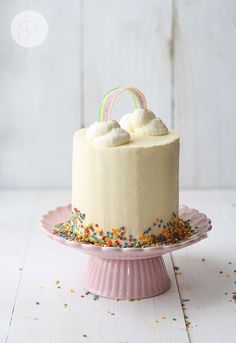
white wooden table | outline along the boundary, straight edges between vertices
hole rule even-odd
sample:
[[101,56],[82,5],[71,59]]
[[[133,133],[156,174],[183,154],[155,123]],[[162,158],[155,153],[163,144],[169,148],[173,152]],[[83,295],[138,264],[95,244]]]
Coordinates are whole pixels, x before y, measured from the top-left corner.
[[17,343],[38,343],[44,342],[57,343],[100,342],[104,343],[175,342],[236,342],[236,303],[232,293],[236,291],[236,191],[187,191],[181,193],[181,202],[204,212],[212,219],[213,228],[207,239],[193,246],[165,256],[166,263],[172,284],[170,290],[158,297],[137,301],[116,301],[100,298],[96,299],[90,294],[86,294],[81,284],[88,257],[75,249],[58,244],[42,234],[38,226],[40,214],[59,205],[67,204],[70,200],[70,191],[6,191],[0,193],[1,228],[0,255],[0,342]]

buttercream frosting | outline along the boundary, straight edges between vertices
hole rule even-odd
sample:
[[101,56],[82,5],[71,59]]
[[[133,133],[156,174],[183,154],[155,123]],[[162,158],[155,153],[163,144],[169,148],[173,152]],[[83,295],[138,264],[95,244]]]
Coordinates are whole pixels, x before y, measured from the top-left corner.
[[131,133],[139,133],[145,135],[157,136],[161,135],[165,135],[169,132],[166,126],[160,118],[155,115],[152,111],[139,108],[140,109],[136,109],[133,113],[128,113],[121,118],[120,122],[120,126],[125,130]]
[[86,129],[80,129],[74,136],[72,203],[72,208],[76,208],[86,215],[83,225],[96,224],[106,232],[124,225],[128,233],[138,237],[146,228],[152,227],[150,234],[159,234],[164,228],[158,224],[153,228],[154,221],[158,218],[164,222],[172,221],[173,211],[178,217],[178,189],[179,136],[175,132],[169,131],[167,135],[159,136],[150,136],[137,133],[131,134],[131,139],[129,143],[114,147],[102,147],[90,143],[86,137]]
[[113,120],[108,120],[110,121],[102,122],[96,122],[91,125],[87,130],[87,134],[86,135],[88,139],[92,141],[97,145],[99,145],[105,147],[113,147],[121,145],[126,143],[130,141],[130,134],[122,128],[121,128],[119,123]]

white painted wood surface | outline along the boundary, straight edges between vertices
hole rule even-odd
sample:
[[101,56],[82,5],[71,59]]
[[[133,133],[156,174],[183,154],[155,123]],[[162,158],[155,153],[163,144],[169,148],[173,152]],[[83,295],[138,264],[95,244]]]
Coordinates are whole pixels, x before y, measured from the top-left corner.
[[[169,254],[165,259],[172,284],[171,289],[159,297],[132,302],[101,299],[94,300],[92,294],[86,296],[81,284],[88,257],[78,251],[52,241],[42,234],[38,226],[38,221],[41,214],[47,210],[70,201],[70,192],[60,191],[30,191],[26,192],[0,192],[1,218],[0,263],[1,276],[0,291],[0,342],[16,343],[79,342],[117,342],[121,343],[158,342],[235,342],[236,307],[232,297],[232,292],[236,291],[236,263],[234,222],[236,218],[236,191],[206,192],[181,192],[181,201],[206,213],[212,218],[213,228],[208,239],[193,246],[174,253],[171,260]],[[190,323],[188,331],[185,326],[184,314]],[[174,272],[172,261],[179,269]],[[180,302],[185,305],[184,313]]]
[[[96,0],[89,0],[84,2],[83,23],[84,64],[83,68],[84,72],[84,125],[86,126],[92,123],[97,119],[97,115],[101,100],[105,93],[112,88],[122,85],[130,85],[141,89],[146,95],[149,108],[160,114],[167,124],[171,126],[171,58],[170,54],[172,29],[172,0],[167,0],[164,5],[162,0],[150,0],[146,2],[131,0],[110,1],[102,0],[98,4]],[[124,95],[117,104],[113,114],[113,118],[120,120],[122,115],[133,110],[132,98]]]
[[[0,116],[1,120],[0,143],[0,152],[1,170],[0,187],[9,188],[68,187],[71,182],[71,175],[72,135],[80,126],[80,57],[81,51],[79,35],[80,29],[80,2],[76,0],[58,2],[54,0],[49,2],[45,1],[33,1],[29,3],[13,0],[8,3],[0,2],[0,11],[1,15],[0,26],[1,53],[0,76]],[[16,44],[13,40],[10,33],[10,25],[15,15],[24,10],[33,10],[41,12],[48,24],[48,36],[43,44],[34,48],[24,48]]]
[[173,255],[174,266],[179,267],[177,278],[181,298],[185,308],[184,312],[188,317],[189,323],[189,333],[192,343],[205,342],[225,342],[230,343],[236,341],[236,300],[233,299],[233,292],[236,292],[236,246],[235,241],[236,235],[235,231],[236,209],[236,191],[206,192],[182,192],[181,202],[186,203],[209,215],[212,220],[213,229],[209,234],[209,238],[201,243],[185,249],[174,252]]
[[235,156],[236,146],[236,99],[235,95],[236,79],[236,46],[235,42],[236,18],[236,4],[234,0],[223,1],[219,0],[211,1],[199,0],[177,0],[175,4],[174,33],[174,42],[175,42],[173,67],[174,71],[173,79],[174,83],[174,126],[181,135],[181,184],[185,187],[206,188],[223,187],[228,188],[236,186],[236,160]]
[[[112,1],[104,0],[39,1],[32,0],[28,6],[23,0],[0,2],[0,11],[2,15],[0,23],[1,54],[0,67],[0,118],[1,122],[0,143],[1,173],[0,188],[71,187],[71,159],[72,133],[82,125],[87,125],[96,119],[99,105],[104,93],[118,85],[132,85],[140,88],[146,94],[149,106],[181,134],[181,186],[189,188],[236,187],[236,161],[234,157],[236,146],[236,99],[235,95],[236,77],[236,47],[235,40],[236,4],[234,0],[182,0]],[[49,28],[47,40],[38,47],[29,49],[23,48],[14,42],[10,33],[10,24],[16,14],[29,8],[42,13],[46,20]],[[132,108],[131,100],[124,94],[115,108],[114,117],[118,119],[125,112]]]

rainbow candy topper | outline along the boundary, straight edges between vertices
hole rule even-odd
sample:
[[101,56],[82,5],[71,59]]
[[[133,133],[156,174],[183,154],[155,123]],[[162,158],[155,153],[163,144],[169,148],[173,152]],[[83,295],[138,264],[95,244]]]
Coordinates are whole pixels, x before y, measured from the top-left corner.
[[99,110],[98,122],[104,122],[105,120],[109,120],[111,119],[111,115],[112,109],[115,103],[119,96],[122,92],[127,91],[131,94],[135,104],[135,107],[138,108],[147,109],[146,99],[143,93],[139,90],[135,88],[129,87],[119,87],[113,89],[106,94],[103,99]]

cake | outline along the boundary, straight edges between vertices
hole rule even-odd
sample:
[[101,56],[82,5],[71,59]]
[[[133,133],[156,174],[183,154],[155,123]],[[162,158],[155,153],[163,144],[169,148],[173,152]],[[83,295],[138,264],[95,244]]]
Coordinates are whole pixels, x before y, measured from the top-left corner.
[[[172,243],[178,241],[191,233],[191,229],[188,223],[182,221],[178,218],[179,198],[179,136],[176,132],[169,130],[160,118],[147,108],[145,96],[136,88],[115,88],[104,97],[99,113],[99,119],[89,127],[78,130],[73,138],[72,205],[71,220],[64,225],[58,226],[56,232],[64,234],[67,238],[98,245],[114,247],[144,247],[159,244],[166,242]],[[129,92],[133,98],[136,108],[132,113],[128,113],[123,116],[119,123],[111,119],[112,108],[123,91]]]

